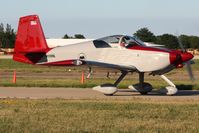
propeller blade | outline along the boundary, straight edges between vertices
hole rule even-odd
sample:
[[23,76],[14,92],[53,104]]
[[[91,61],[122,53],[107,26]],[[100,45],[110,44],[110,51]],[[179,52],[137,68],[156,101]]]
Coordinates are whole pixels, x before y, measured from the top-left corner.
[[186,64],[186,68],[189,75],[191,81],[194,81],[195,80],[192,70],[191,66],[191,62],[188,61]]
[[[192,60],[185,63],[186,64],[186,68],[189,75],[191,81],[194,81],[195,79],[192,71],[191,64],[192,64],[196,63]],[[178,42],[181,49],[184,54],[186,51],[186,50],[183,45],[181,39],[181,38],[178,34],[177,36]]]
[[178,42],[180,47],[182,51],[182,52],[186,52],[186,50],[183,45],[181,40],[180,36],[177,36]]

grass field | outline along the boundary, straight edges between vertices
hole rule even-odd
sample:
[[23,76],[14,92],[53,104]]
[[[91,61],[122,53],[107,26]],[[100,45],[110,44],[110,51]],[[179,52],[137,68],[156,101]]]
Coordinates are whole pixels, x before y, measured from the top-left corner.
[[[0,65],[0,86],[16,86],[39,87],[67,87],[89,88],[105,83],[113,83],[119,75],[119,71],[113,70],[93,67],[93,74],[92,79],[87,79],[83,85],[80,83],[81,75],[82,70],[87,71],[87,67],[54,67],[36,66],[19,63],[15,62],[10,59],[2,59]],[[198,90],[199,88],[199,60],[195,60],[196,64],[193,65],[193,70],[195,74],[196,80],[193,84],[189,79],[186,69],[178,69],[171,72],[166,75],[177,85],[179,89],[191,89]],[[166,86],[167,84],[160,77],[156,76],[155,77],[146,75],[146,82],[147,82],[151,83],[154,87],[155,88],[161,88]],[[129,74],[121,83],[119,86],[121,88],[127,88],[129,84],[134,84],[138,82],[138,75],[136,74]],[[14,69],[15,70],[17,71],[17,83],[15,84],[12,83],[12,78]],[[109,79],[106,78],[107,71],[110,71],[111,78]],[[70,72],[67,70],[71,69],[71,71]]]
[[146,133],[155,132],[184,132],[182,133],[190,132],[195,133],[199,131],[199,103],[194,101],[190,102],[155,102],[148,100],[141,100],[136,98],[132,101],[118,100],[72,100],[64,100],[60,99],[48,100],[30,100],[26,99],[22,100],[12,99],[8,99],[0,100],[0,132],[4,133],[9,132],[21,133],[22,132],[33,132],[37,133],[44,132],[93,132],[106,133],[111,132],[115,133],[120,132],[148,132]]

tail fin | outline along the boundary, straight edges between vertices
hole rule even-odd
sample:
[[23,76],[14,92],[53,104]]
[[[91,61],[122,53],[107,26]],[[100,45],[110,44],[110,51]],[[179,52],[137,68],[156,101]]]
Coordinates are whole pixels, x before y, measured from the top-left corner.
[[36,15],[31,15],[29,16],[21,17],[19,21],[18,31],[17,34],[15,44],[15,46],[13,60],[26,63],[33,64],[37,63],[50,49],[49,48],[47,45],[45,38],[40,22],[39,17]]

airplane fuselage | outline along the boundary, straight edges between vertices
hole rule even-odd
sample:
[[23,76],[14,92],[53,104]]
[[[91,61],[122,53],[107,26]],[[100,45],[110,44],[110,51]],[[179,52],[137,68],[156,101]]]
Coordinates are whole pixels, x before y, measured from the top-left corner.
[[146,50],[133,49],[121,48],[123,49],[117,48],[108,47],[102,48],[96,48],[92,41],[88,41],[90,42],[78,43],[80,44],[75,44],[59,47],[52,49],[46,54],[47,56],[47,62],[40,63],[38,64],[48,65],[52,65],[56,63],[56,65],[58,65],[64,62],[76,60],[80,60],[88,62],[103,63],[115,65],[134,69],[135,67],[141,72],[147,72],[159,70],[165,68],[170,65],[170,56],[169,52],[163,50],[159,50],[156,48],[150,48]]

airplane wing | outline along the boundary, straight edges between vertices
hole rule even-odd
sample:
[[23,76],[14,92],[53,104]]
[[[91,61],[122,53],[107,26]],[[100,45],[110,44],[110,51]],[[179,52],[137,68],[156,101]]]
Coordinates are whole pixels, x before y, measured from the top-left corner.
[[131,66],[127,67],[128,66],[117,65],[105,63],[99,62],[90,61],[86,61],[85,60],[81,62],[85,62],[83,64],[90,66],[95,66],[107,68],[116,69],[122,71],[138,71],[135,66]]

